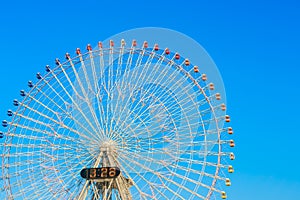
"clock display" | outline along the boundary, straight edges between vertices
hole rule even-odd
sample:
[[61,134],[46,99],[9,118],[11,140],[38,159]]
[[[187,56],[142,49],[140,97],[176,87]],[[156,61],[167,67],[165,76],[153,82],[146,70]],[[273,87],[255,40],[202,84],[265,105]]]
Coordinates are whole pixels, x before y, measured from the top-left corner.
[[81,173],[81,177],[85,179],[102,179],[113,178],[117,178],[120,174],[120,169],[117,167],[104,167],[100,168],[87,168],[82,170]]

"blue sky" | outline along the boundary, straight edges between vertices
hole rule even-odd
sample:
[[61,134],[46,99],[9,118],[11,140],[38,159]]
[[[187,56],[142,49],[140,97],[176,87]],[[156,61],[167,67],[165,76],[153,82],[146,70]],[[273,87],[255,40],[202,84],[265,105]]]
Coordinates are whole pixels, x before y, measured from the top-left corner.
[[110,36],[132,28],[152,26],[170,28],[183,33],[195,39],[205,48],[217,65],[223,78],[227,93],[228,111],[232,118],[232,125],[235,129],[236,153],[237,158],[234,164],[236,173],[232,177],[232,187],[227,189],[229,199],[253,200],[280,199],[294,200],[300,198],[300,174],[299,169],[300,159],[298,147],[300,139],[299,118],[298,114],[300,110],[299,102],[300,92],[299,76],[300,72],[300,3],[295,0],[275,1],[236,1],[141,1],[59,1],[55,0],[46,2],[28,0],[30,1],[0,2],[0,50],[1,68],[0,83],[1,87],[0,100],[0,119],[6,119],[6,110],[12,107],[12,100],[19,97],[19,90],[25,88],[29,79],[35,79],[35,74],[39,71],[43,72],[46,64],[53,64],[56,57],[63,58],[65,52],[73,53],[76,47],[85,48],[87,43],[96,44],[99,40],[103,40]]

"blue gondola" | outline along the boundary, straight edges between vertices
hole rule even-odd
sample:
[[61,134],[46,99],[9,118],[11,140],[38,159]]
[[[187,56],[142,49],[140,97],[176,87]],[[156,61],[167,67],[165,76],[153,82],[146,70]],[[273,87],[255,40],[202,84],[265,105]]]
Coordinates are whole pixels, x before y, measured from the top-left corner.
[[67,53],[66,52],[65,57],[67,60],[70,60],[70,55],[71,54]]
[[45,67],[47,72],[50,72],[51,70],[49,65],[45,65],[47,66]]
[[36,74],[37,79],[42,79],[41,74],[39,73]]
[[13,100],[13,105],[15,106],[19,106],[19,104],[18,100],[14,99],[16,100]]
[[3,138],[4,137],[4,133],[2,132],[0,132],[0,138]]
[[8,126],[8,122],[5,120],[2,121],[2,126],[5,127],[7,127]]
[[26,94],[24,90],[21,90],[20,93],[20,95],[24,97],[25,95],[26,97]]
[[10,110],[8,110],[7,113],[8,116],[12,116],[13,114],[14,113]]
[[33,85],[32,81],[28,81],[28,85],[31,89],[33,86]]
[[60,65],[60,61],[57,57],[55,60],[55,64],[58,65]]

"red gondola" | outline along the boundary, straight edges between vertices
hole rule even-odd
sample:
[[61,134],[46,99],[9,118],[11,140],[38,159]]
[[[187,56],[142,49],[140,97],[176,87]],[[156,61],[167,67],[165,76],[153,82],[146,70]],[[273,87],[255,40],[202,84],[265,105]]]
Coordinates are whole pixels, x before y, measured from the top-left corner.
[[199,72],[199,70],[198,66],[194,66],[194,72],[197,73]]
[[148,48],[148,42],[146,40],[143,45],[144,48]]
[[170,51],[167,47],[165,50],[165,54],[168,55],[170,54]]
[[135,47],[137,46],[137,44],[136,40],[133,40],[132,42],[132,46]]
[[92,51],[92,48],[90,44],[87,45],[87,50],[90,51]]
[[76,54],[79,55],[81,54],[81,52],[80,48],[76,48]]
[[103,46],[102,42],[99,41],[98,43],[98,47],[101,48],[103,48]]

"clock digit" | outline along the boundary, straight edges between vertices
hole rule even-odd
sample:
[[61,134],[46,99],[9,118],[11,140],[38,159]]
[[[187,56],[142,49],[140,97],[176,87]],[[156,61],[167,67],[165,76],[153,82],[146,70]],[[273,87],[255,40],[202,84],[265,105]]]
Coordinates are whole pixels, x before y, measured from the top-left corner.
[[110,177],[112,178],[116,176],[116,169],[114,168],[110,168],[109,174],[109,178]]
[[108,169],[105,167],[103,168],[101,168],[102,173],[101,174],[101,178],[107,178],[108,173]]
[[96,169],[90,169],[90,174],[89,175],[90,179],[92,179],[96,178],[97,174],[96,173]]

